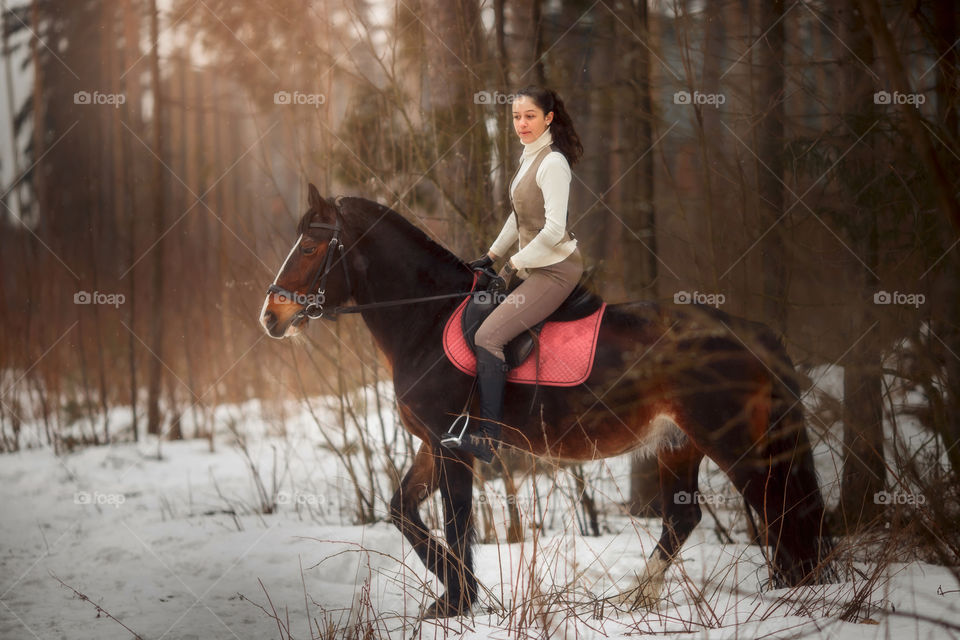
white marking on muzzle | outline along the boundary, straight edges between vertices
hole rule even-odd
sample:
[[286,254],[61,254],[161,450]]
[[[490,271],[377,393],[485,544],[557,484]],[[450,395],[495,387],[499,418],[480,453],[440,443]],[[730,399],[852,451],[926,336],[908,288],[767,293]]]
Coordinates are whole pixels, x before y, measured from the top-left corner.
[[[276,275],[274,281],[270,284],[276,285],[280,275],[284,272],[290,259],[302,241],[303,235],[301,234],[291,249]],[[265,298],[260,315],[260,322],[264,329],[268,331],[265,319],[265,314],[270,301],[270,297],[274,294],[268,293]]]

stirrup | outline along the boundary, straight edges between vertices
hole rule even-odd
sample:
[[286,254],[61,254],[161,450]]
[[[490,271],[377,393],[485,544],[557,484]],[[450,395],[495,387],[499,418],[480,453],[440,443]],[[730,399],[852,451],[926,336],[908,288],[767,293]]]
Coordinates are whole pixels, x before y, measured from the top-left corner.
[[[441,438],[440,443],[443,446],[449,448],[456,448],[462,446],[463,440],[470,422],[470,417],[468,413],[462,413],[454,420],[449,429]],[[457,425],[462,419],[463,425],[457,433]]]
[[[452,424],[449,431],[441,437],[440,443],[444,448],[459,450],[471,454],[476,458],[486,463],[491,463],[494,456],[494,441],[486,430],[481,428],[480,432],[476,434],[467,434],[470,418],[469,414],[465,413],[458,416]],[[462,426],[457,433],[457,426],[462,420]]]

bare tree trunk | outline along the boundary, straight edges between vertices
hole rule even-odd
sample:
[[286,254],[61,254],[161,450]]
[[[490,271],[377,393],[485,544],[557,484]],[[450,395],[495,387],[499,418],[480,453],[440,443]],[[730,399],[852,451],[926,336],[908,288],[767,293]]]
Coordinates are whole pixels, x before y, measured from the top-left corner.
[[[153,267],[150,290],[150,337],[152,356],[148,370],[148,420],[147,431],[151,434],[161,434],[163,418],[159,409],[163,383],[164,331],[164,242],[160,241],[153,249]],[[159,239],[164,230],[165,191],[164,168],[162,159],[164,155],[164,143],[162,123],[161,80],[160,76],[158,46],[153,46],[150,55],[151,90],[153,99],[152,124],[154,153],[153,174],[152,230],[154,239]],[[151,42],[158,42],[159,33],[157,0],[149,0]]]
[[[504,219],[511,208],[508,195],[509,181],[515,169],[513,155],[513,130],[509,120],[504,117],[496,119],[500,129],[494,138],[493,144],[498,161],[492,186],[493,192],[493,205],[492,210],[495,214],[490,226],[491,230],[496,229],[496,221]],[[506,40],[507,19],[505,11],[505,0],[494,0],[495,37],[496,43],[495,55],[498,84],[502,91],[513,91],[512,78],[509,67],[510,63]]]
[[[16,110],[14,92],[14,83],[12,69],[12,54],[9,44],[9,36],[7,28],[2,28],[2,42],[5,73],[7,106],[9,118],[12,164],[13,168],[13,181],[19,180],[21,170],[20,151],[15,122],[16,118]],[[22,193],[22,185],[15,186],[15,195],[17,203],[17,215],[22,218],[26,213]]]
[[[953,143],[960,141],[960,53],[956,44],[958,37],[958,18],[955,1],[949,0],[938,0],[935,5],[935,22],[939,34],[937,49],[939,62],[937,66],[938,73],[937,92],[938,116]],[[946,357],[947,378],[945,403],[946,419],[944,445],[954,456],[953,473],[960,475],[960,417],[960,358]],[[953,354],[960,354],[960,304],[946,304],[947,313],[942,324],[942,338]],[[944,300],[960,301],[960,257],[955,249],[948,254],[944,272],[951,275],[944,279],[948,282]],[[960,175],[960,161],[946,153],[944,158],[948,164],[947,174],[955,177]]]
[[[39,0],[33,0],[31,8],[31,28],[34,36],[30,39],[31,57],[34,73],[34,80],[32,98],[32,105],[34,125],[33,130],[33,158],[37,159],[43,156],[45,148],[46,114],[43,98],[44,83],[43,68],[40,60],[38,47],[41,30]],[[35,209],[40,225],[45,225],[47,208],[45,200],[46,190],[46,182],[44,174],[45,167],[41,164],[36,167],[33,179],[33,184],[35,199]]]
[[[575,46],[557,53],[564,56],[563,65],[573,68],[579,63],[581,70],[577,77],[579,87],[566,96],[567,103],[577,115],[576,127],[585,144],[583,162],[575,168],[576,175],[571,186],[568,220],[569,224],[585,215],[592,233],[580,234],[581,249],[589,261],[598,265],[598,290],[608,299],[624,298],[623,283],[626,269],[622,238],[632,231],[623,224],[625,180],[611,190],[611,185],[631,165],[635,150],[621,149],[621,110],[611,72],[617,70],[617,17],[608,11],[597,14],[593,28],[596,38],[585,64],[579,60],[583,55]],[[599,196],[602,200],[589,213],[578,210],[577,191],[589,193],[589,203]],[[562,26],[575,18],[579,7],[571,6]],[[568,37],[573,38],[582,37],[575,26]],[[580,186],[581,181],[588,185],[586,190]]]
[[[934,5],[934,23],[937,38],[934,44],[938,58],[937,69],[937,97],[938,118],[954,142],[960,140],[960,53],[957,46],[958,34],[960,27],[955,0],[937,0]],[[956,173],[948,172],[948,175],[956,176]]]
[[542,16],[542,0],[530,0],[530,16],[532,25],[534,30],[534,35],[531,41],[532,79],[532,83],[542,86],[546,85],[546,75],[543,62],[544,50],[544,41],[543,37],[544,29],[544,24]]
[[[625,161],[643,155],[624,184],[624,205],[623,214],[626,225],[636,234],[624,233],[622,237],[627,264],[624,285],[630,300],[636,297],[655,298],[658,273],[656,228],[654,204],[654,153],[651,149],[654,138],[654,129],[651,90],[651,56],[648,48],[631,43],[621,59],[628,70],[625,79],[627,99],[623,102],[632,106],[622,117],[627,124],[624,139],[629,141],[630,153],[626,155]],[[649,11],[646,0],[637,0],[631,28],[646,42],[650,42]],[[630,42],[626,37],[620,43]]]
[[758,49],[761,58],[758,96],[761,101],[759,123],[756,128],[758,142],[757,149],[759,160],[756,167],[761,229],[773,228],[764,238],[761,245],[762,259],[763,320],[781,335],[786,332],[787,312],[787,260],[781,217],[783,210],[784,88],[784,71],[785,41],[783,11],[783,0],[761,0],[758,4],[760,11],[760,30],[766,34]]
[[524,529],[521,515],[518,504],[518,499],[517,488],[512,469],[508,468],[508,465],[504,465],[503,471],[504,488],[507,500],[507,506],[509,518],[507,533],[507,544],[523,542],[524,538]]
[[490,207],[493,200],[489,176],[490,143],[483,122],[487,113],[487,105],[476,103],[476,91],[485,90],[489,80],[484,69],[485,60],[481,28],[480,10],[477,0],[423,0],[424,20],[433,34],[425,37],[426,73],[424,80],[429,116],[431,156],[438,158],[446,154],[432,171],[441,195],[438,210],[447,220],[447,228],[441,234],[454,250],[461,252],[472,246],[470,231],[494,227]]
[[600,536],[599,515],[595,500],[589,490],[586,480],[582,464],[578,464],[571,470],[575,480],[577,496],[583,509],[583,513],[585,520],[585,524],[589,524],[589,532],[583,529],[582,534],[587,535]]
[[[131,136],[116,129],[117,150],[119,154],[117,180],[122,183],[123,193],[117,197],[118,219],[127,218],[127,252],[128,264],[132,265],[137,258],[136,225],[137,215],[123,215],[136,207],[133,184],[135,168],[127,165],[132,161]],[[136,357],[137,341],[134,333],[136,325],[136,269],[131,268],[127,274],[129,281],[127,291],[127,321],[131,331],[127,332],[129,391],[129,401],[131,409],[131,429],[134,442],[139,442],[138,407],[138,391]],[[123,67],[125,74],[139,57],[139,42],[140,18],[133,5],[133,0],[123,0],[124,38]],[[136,87],[140,77],[134,74],[124,81],[124,90],[127,99],[122,107],[124,118],[136,128],[140,118],[133,119],[140,107],[140,94]],[[115,120],[119,126],[120,110],[114,108]]]
[[[960,233],[960,203],[956,197],[953,184],[936,153],[928,131],[923,125],[915,107],[908,104],[900,104],[900,109],[904,117],[913,142],[918,147],[918,153],[931,176],[936,192],[938,204],[943,214],[953,225],[955,232]],[[902,60],[876,0],[857,0],[866,26],[873,38],[884,63],[887,75],[893,89],[903,94],[909,94],[913,92]]]
[[[871,321],[875,313],[872,295],[879,288],[875,273],[878,268],[878,231],[875,213],[868,202],[861,202],[859,194],[849,205],[849,215],[859,223],[848,227],[857,230],[857,235],[849,239],[854,252],[861,256],[873,272],[861,271],[860,303],[851,306],[847,313],[849,324],[848,338],[853,345],[844,364],[843,434],[844,442],[840,508],[844,528],[851,529],[868,523],[881,513],[881,506],[873,497],[885,487],[881,359],[878,342],[871,333]],[[873,86],[871,77],[864,70],[862,64],[871,65],[874,59],[872,42],[855,2],[850,0],[838,11],[841,40],[849,50],[843,48],[841,109],[843,118],[853,137],[849,143],[866,134],[871,123],[870,111],[873,107]],[[869,166],[874,161],[869,139],[865,138],[848,155],[859,166]]]
[[[622,249],[625,263],[624,286],[628,299],[656,299],[658,270],[654,188],[653,118],[651,92],[651,56],[648,48],[635,45],[632,40],[625,38],[620,41],[627,46],[621,57],[621,68],[625,67],[625,99],[622,103],[631,106],[620,118],[625,123],[623,139],[628,142],[625,162],[635,162],[630,158],[644,154],[628,179],[624,179],[622,216],[628,229],[632,231],[621,234]],[[634,516],[652,517],[662,512],[658,462],[656,456],[636,456],[631,463],[629,495],[629,511]],[[647,0],[637,0],[634,15],[625,17],[632,29],[646,42],[650,41],[649,9]]]
[[[115,255],[111,252],[101,255],[101,248],[115,246],[117,238],[116,216],[111,215],[115,205],[114,199],[116,166],[113,161],[116,142],[113,136],[116,114],[102,109],[96,121],[101,134],[98,139],[105,141],[97,159],[101,166],[99,189],[97,193],[98,202],[91,215],[93,222],[88,232],[89,244],[91,252],[90,265],[93,270],[95,290],[99,290],[102,268],[101,262],[107,257],[112,268]],[[109,88],[112,93],[119,93],[116,70],[116,3],[103,3],[100,8],[100,27],[104,35],[99,45],[101,85]],[[99,399],[104,443],[110,443],[109,407],[109,393],[107,375],[107,356],[109,352],[105,347],[103,336],[104,321],[99,305],[93,305]]]

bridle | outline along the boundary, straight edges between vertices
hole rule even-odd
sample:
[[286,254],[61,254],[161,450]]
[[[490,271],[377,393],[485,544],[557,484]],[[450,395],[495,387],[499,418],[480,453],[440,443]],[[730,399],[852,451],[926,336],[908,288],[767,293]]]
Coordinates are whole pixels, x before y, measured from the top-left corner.
[[[347,267],[344,248],[341,237],[343,229],[340,196],[335,201],[336,216],[335,224],[319,223],[309,223],[309,229],[327,229],[333,231],[323,263],[315,272],[307,291],[316,293],[301,294],[291,291],[273,283],[267,289],[268,294],[278,294],[302,305],[295,317],[321,318],[326,314],[334,319],[339,313],[355,313],[371,309],[418,303],[457,297],[465,297],[472,294],[478,282],[479,272],[474,271],[474,280],[470,291],[364,304],[336,307],[331,311],[325,311],[323,306],[328,278],[337,262],[342,263],[348,295],[351,293],[351,283],[349,271]],[[496,276],[496,273],[486,269],[489,275]],[[310,295],[316,295],[316,301],[311,301]],[[339,254],[339,259],[335,259],[335,249]],[[286,261],[280,270],[281,274],[286,266]],[[296,244],[291,252],[296,250]]]
[[[334,231],[329,242],[323,263],[316,271],[307,290],[309,294],[299,294],[279,286],[275,283],[270,285],[267,290],[268,294],[278,294],[302,305],[302,308],[297,315],[315,319],[323,318],[325,296],[327,280],[335,265],[336,253],[340,254],[339,262],[343,264],[343,269],[346,280],[347,292],[351,290],[349,271],[346,265],[344,246],[341,240],[343,226],[341,222],[339,201],[336,206],[336,215],[335,224],[313,222],[309,224],[309,229],[326,229]],[[315,302],[310,300],[311,294],[316,296]]]

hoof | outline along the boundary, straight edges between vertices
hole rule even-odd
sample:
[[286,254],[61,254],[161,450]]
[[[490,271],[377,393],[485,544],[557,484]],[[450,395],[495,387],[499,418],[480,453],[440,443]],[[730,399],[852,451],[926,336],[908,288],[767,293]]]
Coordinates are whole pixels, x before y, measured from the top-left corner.
[[650,585],[644,585],[619,593],[611,598],[612,602],[619,607],[631,611],[639,609],[652,610],[656,609],[660,599],[660,589],[650,588]]
[[460,600],[453,602],[445,598],[440,598],[435,601],[426,608],[421,615],[421,619],[434,619],[455,617],[469,614],[471,610],[471,603]]
[[634,587],[610,598],[615,604],[633,610],[642,608],[649,610],[655,609],[661,599],[665,581],[665,573],[669,563],[657,557],[649,560],[647,565],[642,575],[638,576]]

